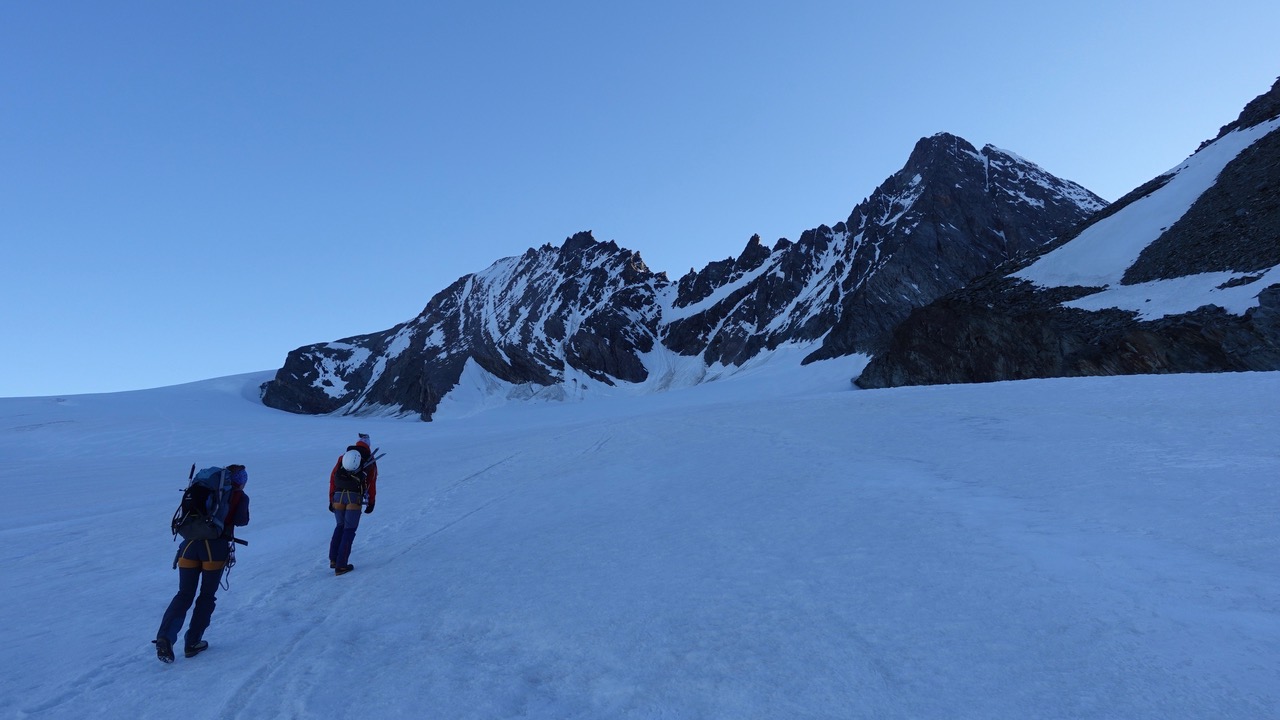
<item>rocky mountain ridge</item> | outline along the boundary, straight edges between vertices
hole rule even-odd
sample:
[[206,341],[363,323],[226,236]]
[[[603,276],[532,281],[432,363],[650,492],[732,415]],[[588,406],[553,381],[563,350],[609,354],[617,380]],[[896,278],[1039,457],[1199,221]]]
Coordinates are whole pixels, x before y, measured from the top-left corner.
[[263,393],[266,405],[299,413],[415,414],[427,421],[467,372],[483,374],[489,392],[563,398],[584,387],[649,383],[657,391],[674,382],[665,369],[679,363],[730,369],[786,344],[808,348],[808,360],[874,353],[887,346],[892,329],[913,310],[967,283],[1008,259],[1050,244],[1106,205],[1099,197],[1008,152],[989,146],[978,150],[963,139],[944,133],[919,140],[904,168],[887,179],[842,222],[805,231],[795,243],[782,238],[769,248],[754,236],[737,257],[713,262],[674,281],[649,269],[637,253],[579,232],[557,247],[545,245],[462,278],[432,298],[417,318],[385,331],[294,349]]
[[1068,376],[1280,369],[1280,82],[1248,104],[1240,116],[1203,145],[1183,164],[1128,194],[1056,246],[1004,266],[977,281],[913,312],[895,331],[886,351],[875,356],[855,382],[862,388]]

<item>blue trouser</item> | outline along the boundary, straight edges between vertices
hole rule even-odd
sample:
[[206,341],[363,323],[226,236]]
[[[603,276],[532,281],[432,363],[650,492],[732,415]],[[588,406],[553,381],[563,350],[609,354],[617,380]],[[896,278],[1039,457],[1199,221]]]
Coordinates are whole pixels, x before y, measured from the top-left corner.
[[337,568],[348,564],[350,553],[360,518],[361,512],[360,508],[346,509],[346,505],[359,503],[360,494],[343,491],[338,491],[333,494],[334,512],[336,525],[331,538],[329,554],[330,560]]
[[[164,612],[157,637],[167,639],[172,645],[176,640],[193,602],[195,606],[185,637],[185,645],[191,645],[200,641],[209,625],[216,605],[216,594],[225,568],[228,552],[225,540],[209,541],[185,541],[177,556],[184,566],[179,567],[179,589]],[[201,569],[214,565],[216,569]]]

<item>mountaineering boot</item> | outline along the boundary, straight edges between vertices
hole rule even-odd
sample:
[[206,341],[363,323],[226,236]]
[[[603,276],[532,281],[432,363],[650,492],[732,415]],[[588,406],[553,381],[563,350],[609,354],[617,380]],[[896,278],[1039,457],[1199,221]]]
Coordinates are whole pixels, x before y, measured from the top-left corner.
[[354,565],[350,564],[346,564],[335,568],[335,576],[339,576],[354,570]]
[[201,652],[207,649],[209,645],[206,641],[201,640],[193,644],[187,644],[184,649],[184,654],[186,658],[191,658],[197,655]]
[[173,651],[172,645],[166,638],[159,638],[153,641],[156,646],[157,657],[161,661],[167,663],[173,663],[175,659]]

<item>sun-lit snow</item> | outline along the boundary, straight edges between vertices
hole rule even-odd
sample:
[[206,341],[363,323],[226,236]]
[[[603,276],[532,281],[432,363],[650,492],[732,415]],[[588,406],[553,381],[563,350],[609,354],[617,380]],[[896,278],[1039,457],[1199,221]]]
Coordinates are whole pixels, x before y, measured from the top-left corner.
[[[1280,373],[1095,378],[859,391],[847,384],[856,362],[798,366],[781,356],[700,386],[667,392],[570,403],[509,403],[439,422],[299,416],[266,409],[256,397],[266,373],[124,394],[0,399],[0,457],[17,505],[0,532],[5,546],[0,716],[18,718],[683,718],[1265,718],[1280,711],[1280,455]],[[161,665],[149,643],[176,585],[168,523],[190,464],[246,463],[253,516],[200,657]],[[383,449],[377,511],[362,520],[349,575],[334,577],[327,566],[327,472],[359,431]]]

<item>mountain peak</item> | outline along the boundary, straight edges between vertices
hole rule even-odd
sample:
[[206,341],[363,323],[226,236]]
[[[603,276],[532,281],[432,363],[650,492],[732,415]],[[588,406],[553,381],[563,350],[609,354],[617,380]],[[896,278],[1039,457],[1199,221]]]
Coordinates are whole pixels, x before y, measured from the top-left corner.
[[977,159],[979,153],[974,146],[963,138],[946,132],[940,132],[928,137],[922,138],[917,142],[911,153],[903,171],[922,173],[939,162],[945,162],[947,158],[953,158],[960,157],[962,153]]
[[592,247],[598,243],[593,236],[592,231],[587,230],[578,232],[566,239],[562,247],[563,251],[568,252],[572,252],[586,249]]
[[771,250],[754,234],[740,253],[686,274],[673,287],[664,275],[651,273],[637,252],[596,240],[589,229],[571,235],[562,244],[504,260],[437,295],[414,321],[381,333],[295,350],[265,392],[264,402],[273,407],[311,413],[416,413],[429,420],[441,400],[462,383],[515,397],[572,397],[594,387],[625,383],[665,390],[675,383],[699,383],[713,366],[720,374],[785,344],[806,346],[833,358],[872,350],[915,307],[957,287],[1018,252],[1050,242],[1092,211],[1069,193],[1051,191],[1073,185],[1042,172],[1028,170],[1015,157],[977,151],[971,143],[947,132],[919,140],[906,166],[855,207],[848,220],[805,230],[794,244],[780,239]]
[[1280,167],[1280,79],[1268,91],[1251,101],[1237,118],[1178,167],[1140,186],[1053,246],[976,281],[915,312],[895,328],[889,346],[869,363],[856,383],[862,387],[989,381],[1066,376],[1280,370],[1280,203],[1275,188],[1275,168]]

